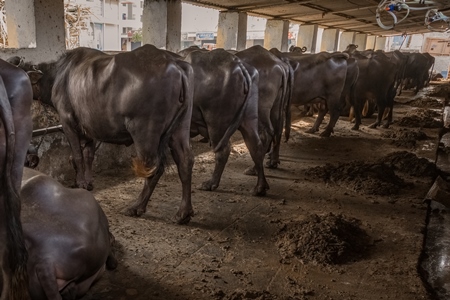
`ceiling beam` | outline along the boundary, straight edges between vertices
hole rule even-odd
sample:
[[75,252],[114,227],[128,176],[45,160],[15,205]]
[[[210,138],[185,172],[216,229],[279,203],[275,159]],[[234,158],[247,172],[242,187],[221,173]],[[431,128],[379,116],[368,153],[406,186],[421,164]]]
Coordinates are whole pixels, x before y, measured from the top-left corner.
[[[409,17],[390,30],[385,30],[379,27],[376,21],[375,12],[381,0],[349,0],[345,1],[327,0],[242,0],[182,0],[183,2],[224,11],[229,10],[245,12],[249,15],[271,19],[276,19],[287,20],[293,23],[308,24],[316,24],[322,27],[329,28],[334,28],[347,31],[364,32],[370,34],[393,35],[397,35],[405,32],[409,33],[418,32],[429,32],[424,26],[424,18],[426,11],[422,10],[418,11],[410,11]],[[435,0],[442,9],[450,9],[450,0]],[[386,18],[387,25],[391,19]]]

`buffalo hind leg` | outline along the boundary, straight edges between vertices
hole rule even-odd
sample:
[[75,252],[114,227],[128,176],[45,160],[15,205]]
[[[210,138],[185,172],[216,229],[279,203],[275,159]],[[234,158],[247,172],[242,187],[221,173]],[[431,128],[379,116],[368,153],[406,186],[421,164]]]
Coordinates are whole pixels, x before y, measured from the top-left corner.
[[324,116],[321,116],[321,111],[319,111],[318,115],[313,125],[310,129],[306,130],[305,129],[305,133],[308,133],[313,134],[319,131],[320,124],[322,123]]
[[254,162],[255,166],[255,170],[257,174],[258,178],[257,184],[253,191],[253,195],[258,196],[264,196],[267,190],[269,190],[269,186],[266,180],[264,172],[264,166],[263,166],[265,151],[266,150],[263,146],[258,134],[257,130],[253,129],[258,126],[252,126],[243,122],[239,129],[243,136],[246,145]]
[[386,107],[384,104],[380,104],[381,102],[382,101],[377,101],[378,110],[377,117],[376,121],[370,125],[369,124],[369,128],[375,129],[377,127],[381,125],[383,117],[384,112]]
[[308,133],[312,133],[311,134],[318,132],[320,126],[323,121],[324,117],[326,114],[328,110],[326,106],[323,104],[319,104],[318,107],[318,115],[312,127],[304,132]]
[[189,139],[189,132],[184,132],[180,131],[173,134],[169,144],[172,156],[176,164],[182,185],[182,197],[180,206],[175,216],[177,224],[185,224],[189,222],[194,215],[194,212],[191,201],[191,194],[192,172],[194,161],[193,155],[190,148]]
[[[265,154],[269,160],[266,164],[266,167],[271,168],[275,170],[280,162],[278,157],[279,151],[279,144],[277,149],[277,144],[281,138],[281,134],[278,141],[273,132],[271,134],[268,130],[264,130],[260,135],[262,144],[265,145],[262,147],[266,150]],[[259,174],[255,165],[251,166],[253,167],[248,167],[244,172],[245,175],[249,175],[254,176]],[[278,151],[275,154],[274,151]]]
[[390,125],[393,124],[393,110],[395,95],[396,92],[394,88],[392,88],[388,97],[388,102],[386,110],[388,110],[387,116],[386,116],[386,112],[384,112],[384,116],[382,117],[386,117],[386,119],[385,123],[383,124],[383,128],[389,128]]
[[282,136],[282,132],[280,133],[276,132],[272,138],[271,149],[269,153],[269,161],[266,162],[265,166],[269,168],[273,168],[273,169],[277,168],[280,163],[279,155],[281,140]]
[[149,141],[161,139],[160,132],[162,132],[162,128],[153,128],[144,134],[140,129],[135,132],[134,128],[142,128],[139,123],[134,125],[137,127],[129,128],[129,131],[133,139],[136,150],[137,157],[133,162],[133,167],[137,176],[145,178],[144,186],[138,197],[132,205],[122,211],[123,214],[134,217],[138,217],[145,213],[149,200],[160,178],[164,172],[165,153],[167,145],[154,144],[149,142]]
[[[351,130],[359,130],[359,128],[362,122],[362,116],[360,103],[362,103],[356,98],[355,94],[354,87],[352,87],[350,94],[349,100],[353,109],[354,116],[355,120],[355,123]],[[351,115],[352,114],[348,115],[351,116]]]
[[[215,154],[215,166],[211,179],[208,180],[202,183],[202,184],[199,188],[200,190],[211,191],[215,190],[219,186],[220,180],[226,164],[228,160],[229,155],[231,151],[231,145],[229,141],[228,142],[223,148],[218,150]],[[217,143],[212,143],[213,147],[215,147]]]
[[75,187],[83,188],[84,189],[88,189],[88,184],[85,178],[85,167],[83,155],[83,151],[81,145],[81,140],[79,134],[72,128],[75,128],[74,123],[68,120],[61,119],[61,123],[63,127],[64,132],[71,148],[72,156],[72,163],[76,173],[76,178]]
[[93,174],[92,167],[95,155],[95,141],[93,140],[87,140],[84,145],[83,152],[84,167],[85,167],[84,171],[86,183],[87,185],[86,189],[89,191],[93,190],[94,186],[93,185]]
[[124,209],[123,212],[125,215],[133,217],[138,217],[145,213],[148,203],[157,183],[164,172],[164,166],[158,166],[154,175],[147,178],[145,178],[144,187],[136,201],[129,207]]
[[271,168],[277,168],[280,163],[280,159],[279,157],[281,141],[283,133],[283,124],[285,120],[282,115],[275,113],[271,118],[273,129],[272,141],[269,145],[270,149],[269,160],[266,164],[266,167]]
[[161,166],[152,177],[145,178],[144,187],[136,201],[129,207],[124,210],[123,213],[128,216],[135,216],[139,217],[146,212],[146,208],[150,199],[151,194],[152,194],[157,183],[164,172]]
[[[339,118],[340,114],[340,107],[337,103],[337,105],[330,105],[329,114],[330,112],[330,119],[325,129],[320,135],[322,137],[330,137],[332,132],[334,132],[334,128]],[[325,115],[326,114],[328,110],[324,109],[326,110],[323,110],[323,115]],[[322,114],[322,109],[321,112]]]

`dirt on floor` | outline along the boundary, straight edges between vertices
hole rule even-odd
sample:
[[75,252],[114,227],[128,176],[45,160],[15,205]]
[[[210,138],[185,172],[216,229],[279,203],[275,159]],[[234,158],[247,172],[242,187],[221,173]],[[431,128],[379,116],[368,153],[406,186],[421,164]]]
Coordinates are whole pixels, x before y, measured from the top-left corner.
[[[107,271],[83,299],[215,299],[219,300],[258,299],[353,299],[357,300],[384,299],[430,299],[421,280],[418,265],[423,242],[427,209],[423,200],[432,184],[436,172],[434,164],[439,128],[428,124],[430,118],[439,122],[439,111],[434,108],[417,108],[407,104],[415,99],[410,92],[404,92],[394,107],[394,124],[388,129],[369,129],[374,117],[364,120],[360,131],[351,131],[352,125],[342,116],[330,138],[320,138],[318,134],[303,133],[313,124],[315,117],[299,117],[300,110],[294,107],[291,139],[281,147],[281,163],[278,169],[265,169],[270,188],[265,198],[250,195],[257,179],[242,173],[253,164],[239,133],[233,136],[233,150],[217,190],[210,192],[195,189],[210,177],[214,164],[214,157],[208,145],[193,139],[192,145],[196,158],[194,167],[192,200],[196,214],[188,225],[177,225],[172,221],[181,199],[181,186],[175,167],[169,167],[157,186],[145,214],[137,219],[125,216],[119,212],[138,197],[144,181],[134,178],[130,170],[110,170],[96,175],[94,194],[108,216],[112,233],[116,239],[116,249],[119,265],[115,271]],[[426,93],[434,92],[434,88],[426,88],[422,97],[428,97]],[[405,118],[415,119],[406,123]]]

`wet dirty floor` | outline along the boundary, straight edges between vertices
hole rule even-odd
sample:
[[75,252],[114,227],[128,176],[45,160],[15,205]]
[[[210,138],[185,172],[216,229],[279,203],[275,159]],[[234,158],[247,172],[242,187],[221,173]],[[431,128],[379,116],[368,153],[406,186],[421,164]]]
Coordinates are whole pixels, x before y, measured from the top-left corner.
[[388,129],[368,129],[375,117],[364,119],[362,129],[356,132],[350,129],[352,125],[343,117],[338,121],[333,137],[325,138],[303,132],[315,121],[313,117],[299,118],[300,110],[294,109],[291,139],[281,147],[281,164],[278,169],[265,169],[270,188],[267,196],[262,198],[250,196],[257,178],[243,175],[243,171],[252,164],[239,133],[234,136],[233,151],[224,172],[219,188],[211,193],[194,188],[208,179],[213,169],[214,159],[208,145],[194,140],[192,145],[196,158],[193,175],[193,190],[192,199],[196,215],[188,225],[176,225],[173,221],[181,195],[181,185],[174,167],[169,167],[156,188],[146,213],[140,218],[126,217],[119,212],[137,197],[142,187],[142,180],[134,178],[129,169],[105,171],[96,175],[94,193],[109,218],[111,230],[115,236],[119,265],[116,270],[107,272],[83,299],[353,299],[430,299],[417,270],[427,212],[423,200],[433,182],[434,170],[427,167],[428,162],[434,162],[439,128],[427,128],[440,120],[440,109],[427,105],[426,101],[441,101],[435,97],[410,103],[411,93],[406,93],[405,97],[399,98],[394,109],[394,124]]

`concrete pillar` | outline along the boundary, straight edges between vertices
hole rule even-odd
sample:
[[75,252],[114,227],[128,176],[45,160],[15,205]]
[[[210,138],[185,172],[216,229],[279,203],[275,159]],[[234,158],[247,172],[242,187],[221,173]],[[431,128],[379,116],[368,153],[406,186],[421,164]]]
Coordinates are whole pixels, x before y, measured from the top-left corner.
[[317,41],[318,29],[318,25],[300,25],[299,28],[297,42],[297,46],[300,47],[307,47],[307,52],[315,53],[317,48],[316,49]]
[[387,38],[385,37],[377,37],[376,40],[375,46],[375,50],[381,50],[386,51]]
[[[29,20],[20,20],[20,24],[8,23],[8,30],[13,30],[17,32],[21,32],[21,28],[13,29],[13,27],[22,27],[22,24],[28,22],[35,24],[35,37],[36,45],[31,44],[32,48],[23,48],[17,49],[5,48],[0,51],[0,58],[6,59],[12,56],[20,56],[24,57],[26,61],[30,61],[35,63],[46,62],[57,59],[66,49],[65,42],[64,4],[64,2],[60,0],[32,1],[34,6],[34,13]],[[11,2],[13,7],[16,4],[15,0],[8,0],[5,2]],[[7,16],[10,13],[6,12]],[[23,40],[20,37],[19,41]],[[26,47],[30,46],[28,43]]]
[[376,36],[370,35],[372,36],[367,36],[367,40],[365,49],[361,48],[359,48],[357,49],[361,51],[364,50],[369,49],[373,49],[375,48]]
[[283,20],[269,19],[271,20],[267,20],[265,31],[264,42],[264,48],[269,49],[276,48],[281,51],[284,52],[288,51],[288,41],[289,25],[289,21]]
[[143,9],[142,22],[142,36],[143,44],[151,44],[158,48],[164,48],[171,51],[176,52],[180,51],[181,37],[181,0],[174,0],[170,1],[164,0],[145,0]]
[[5,2],[6,22],[8,33],[8,48],[25,48],[36,47],[36,30],[35,23],[34,0],[8,0]]
[[167,50],[174,52],[177,52],[181,50],[181,39],[182,7],[182,1],[168,1],[167,4],[168,8],[167,23]]
[[367,34],[355,34],[354,37],[353,44],[357,45],[358,46],[358,50],[361,51],[366,49],[367,39]]
[[339,35],[340,33],[338,29],[325,29],[323,32],[321,45],[320,50],[322,51],[333,52],[337,51],[338,44],[339,40]]
[[353,32],[343,31],[340,36],[339,47],[338,46],[339,51],[344,51],[347,47],[349,44],[353,44],[354,43],[355,33]]
[[217,35],[216,48],[222,48],[228,50],[232,49],[238,51],[246,49],[247,13],[232,11],[219,12],[219,17]]

